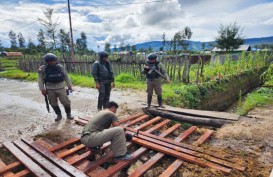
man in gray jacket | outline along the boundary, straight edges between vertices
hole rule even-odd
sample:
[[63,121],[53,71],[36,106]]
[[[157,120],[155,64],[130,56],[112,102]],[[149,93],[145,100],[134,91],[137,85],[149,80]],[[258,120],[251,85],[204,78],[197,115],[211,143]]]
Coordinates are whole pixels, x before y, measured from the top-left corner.
[[57,56],[51,53],[47,53],[43,58],[46,63],[46,64],[41,66],[38,71],[38,82],[39,88],[42,94],[45,95],[47,94],[49,98],[49,101],[51,105],[57,116],[55,120],[56,121],[62,120],[62,116],[60,108],[58,104],[58,98],[64,107],[67,115],[67,119],[73,120],[73,116],[71,114],[71,103],[67,95],[65,88],[65,82],[64,84],[65,81],[67,85],[69,90],[72,91],[72,84],[69,78],[67,73],[63,67],[63,66],[57,63]]
[[100,110],[103,108],[105,108],[107,102],[109,102],[110,97],[111,89],[115,87],[114,78],[114,74],[110,63],[108,60],[108,53],[105,51],[103,51],[99,53],[99,58],[92,66],[92,74],[94,79],[96,83],[96,87],[99,91],[97,109]]

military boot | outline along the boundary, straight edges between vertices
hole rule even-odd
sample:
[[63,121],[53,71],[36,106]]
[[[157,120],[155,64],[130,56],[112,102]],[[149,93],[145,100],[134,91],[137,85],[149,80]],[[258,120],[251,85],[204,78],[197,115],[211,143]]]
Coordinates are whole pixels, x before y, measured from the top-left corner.
[[67,115],[67,119],[73,120],[74,118],[71,114],[71,107],[70,106],[68,107],[64,107],[65,109],[65,111]]
[[151,105],[152,100],[152,96],[148,96],[147,99],[147,107],[149,108]]
[[57,116],[55,119],[55,121],[58,121],[62,119],[62,116],[61,111],[59,106],[52,106],[53,109]]
[[159,107],[164,108],[165,108],[162,103],[163,102],[162,97],[163,96],[157,96]]

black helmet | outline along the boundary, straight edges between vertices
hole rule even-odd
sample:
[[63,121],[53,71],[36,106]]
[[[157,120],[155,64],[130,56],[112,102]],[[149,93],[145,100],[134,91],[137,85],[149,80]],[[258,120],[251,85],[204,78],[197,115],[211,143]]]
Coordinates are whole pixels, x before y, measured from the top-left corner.
[[148,59],[151,60],[156,60],[157,59],[157,55],[155,53],[151,53],[148,55]]
[[108,56],[108,53],[105,51],[103,51],[99,53],[99,57],[100,59],[105,58],[109,57]]
[[57,61],[57,56],[52,53],[47,53],[47,54],[43,56],[44,61],[46,62],[53,61]]

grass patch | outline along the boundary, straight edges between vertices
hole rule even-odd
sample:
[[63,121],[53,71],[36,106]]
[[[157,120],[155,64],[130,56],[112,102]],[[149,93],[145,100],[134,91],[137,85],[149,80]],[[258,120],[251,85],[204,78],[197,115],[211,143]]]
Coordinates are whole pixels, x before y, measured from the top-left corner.
[[273,102],[273,89],[271,88],[260,88],[255,91],[247,95],[244,101],[241,101],[241,103],[239,103],[239,105],[236,110],[237,113],[241,115],[247,115],[248,112],[256,107],[261,107],[265,105],[272,104]]
[[2,58],[1,60],[0,58],[1,66],[6,70],[14,70],[18,69],[18,59],[8,59]]

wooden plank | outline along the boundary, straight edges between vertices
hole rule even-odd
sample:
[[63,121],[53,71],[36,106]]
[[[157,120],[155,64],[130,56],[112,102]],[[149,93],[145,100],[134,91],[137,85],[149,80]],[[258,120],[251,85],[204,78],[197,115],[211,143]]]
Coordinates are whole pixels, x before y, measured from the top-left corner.
[[55,176],[64,177],[69,177],[71,176],[67,174],[55,165],[50,162],[49,160],[45,159],[42,155],[38,153],[30,147],[21,141],[16,140],[14,143],[18,148],[26,154],[35,162],[41,166],[48,171],[51,175]]
[[86,148],[86,146],[82,144],[79,145],[63,152],[57,155],[57,157],[62,158],[64,158],[73,154],[85,148]]
[[132,116],[130,116],[126,118],[119,120],[119,123],[122,124],[127,122],[133,119],[135,119],[139,117],[144,115],[144,113],[138,113]]
[[[202,148],[191,145],[190,145],[183,143],[176,142],[172,140],[162,137],[158,136],[148,133],[141,131],[139,131],[139,136],[143,135],[143,136],[147,138],[148,137],[153,139],[150,140],[155,141],[153,140],[158,140],[163,143],[168,143],[168,144],[177,146],[186,149],[184,150],[197,151],[195,152],[206,154],[211,156],[216,157],[220,159],[224,159],[226,157],[222,154],[219,154],[215,152],[210,152],[212,151],[205,150]],[[138,131],[132,128],[128,127],[125,129],[129,132],[133,133],[133,134],[137,132]]]
[[[10,175],[14,175],[15,174],[10,171],[6,171],[8,172],[4,172],[3,174],[0,174],[1,175],[4,177],[6,177]],[[5,168],[6,164],[0,159],[0,169]]]
[[[191,156],[193,158],[198,158],[208,162],[210,164],[211,162],[234,168],[242,171],[246,168],[239,165],[236,165],[236,164],[220,158],[216,156],[215,158],[215,154],[210,153],[210,156],[207,152],[207,154],[202,153],[192,150],[184,148],[178,145],[183,143],[178,143],[174,141],[168,140],[168,142],[164,141],[162,141],[139,134],[137,137],[133,138],[132,142],[139,144],[143,146],[145,146],[145,143],[142,142],[151,143],[156,144],[158,146],[175,150],[176,152],[180,152],[187,155]],[[158,137],[156,138],[160,138],[164,139],[162,137]],[[147,135],[151,136],[150,134]],[[131,134],[133,133],[131,132],[130,132]]]
[[74,119],[75,123],[76,123],[83,126],[87,124],[89,122],[81,119]]
[[20,166],[21,164],[22,166],[21,162],[17,161],[8,165],[3,164],[5,163],[1,164],[0,165],[0,175],[2,175],[10,171],[15,168]]
[[159,177],[169,177],[173,175],[176,171],[183,163],[183,161],[178,159],[170,165]]
[[[146,162],[142,165],[135,169],[135,171],[130,175],[128,176],[131,177],[136,177],[141,176],[147,171],[155,164],[161,159],[163,158],[165,154],[159,152],[156,154]],[[175,130],[181,126],[181,124],[175,124],[173,127],[173,129],[168,129],[171,131],[166,131],[160,135],[163,137],[167,136],[167,135]]]
[[[88,151],[84,153],[75,158],[69,159],[67,162],[72,165],[74,165],[88,158],[92,153],[91,151]],[[110,146],[110,142],[105,143],[102,147],[101,150],[101,151],[106,149]]]
[[212,163],[203,158],[194,157],[194,156],[184,153],[183,153],[180,151],[175,150],[171,148],[167,148],[167,147],[156,144],[149,141],[145,141],[145,140],[137,138],[134,138],[134,142],[145,147],[153,150],[158,151],[164,154],[170,155],[179,159],[184,160],[191,163],[194,163],[203,167],[209,167],[228,173],[232,170],[231,169],[214,163]]
[[160,120],[161,119],[158,115],[158,117],[156,117],[142,124],[136,128],[135,129],[137,130],[142,129],[153,124],[154,123]]
[[147,132],[146,130],[146,133],[150,133],[161,128],[170,122],[170,121],[171,120],[167,119],[163,121],[150,128]]
[[202,144],[212,135],[213,131],[214,130],[208,130],[200,137],[199,138],[194,144],[193,142],[193,145],[198,146]]
[[[134,161],[140,156],[148,151],[148,148],[142,147],[140,148],[136,151],[133,154],[133,159],[129,161],[121,161],[107,169],[102,175],[103,176],[111,176],[113,175],[123,168],[127,166]],[[158,136],[164,137],[168,136],[171,133],[176,130],[179,126],[175,125],[173,125],[173,126],[166,130],[161,134]]]
[[150,117],[148,116],[150,115],[144,115],[140,117],[122,126],[124,126],[128,127],[142,121]]
[[80,142],[80,137],[77,137],[73,138],[60,144],[59,144],[56,146],[52,148],[47,149],[52,152],[55,152],[68,146],[75,143]]
[[132,153],[133,159],[129,161],[120,161],[116,164],[110,167],[100,175],[103,177],[107,177],[112,176],[118,172],[118,171],[127,166],[138,158],[148,150],[146,149],[148,148],[142,147]]
[[172,112],[180,114],[195,116],[200,117],[206,117],[218,119],[231,120],[235,121],[239,120],[240,117],[241,116],[233,113],[222,112],[210,111],[197,110],[193,109],[175,108],[159,108],[161,107],[157,108],[159,110]]
[[24,169],[26,170],[23,170],[17,173],[16,173],[11,177],[24,177],[30,175],[31,173],[28,169]]
[[2,144],[21,162],[22,163],[33,173],[37,176],[49,177],[52,176],[45,171],[39,166],[28,157],[13,144],[10,142],[6,142]]
[[158,136],[161,137],[165,137],[172,133],[173,132],[181,126],[181,124],[180,123],[176,123],[176,124],[169,128]]
[[[179,159],[175,160],[160,176],[161,177],[167,177],[173,175],[178,168],[183,164],[183,161]],[[182,134],[182,136],[180,136],[174,140],[178,142],[181,141],[182,141],[186,138],[181,138],[182,137],[187,137],[184,135],[189,135],[190,133],[188,132],[192,132],[198,127],[193,126],[191,127]],[[201,144],[205,142],[206,141],[202,141],[200,142]],[[182,139],[180,141],[179,137],[180,138]]]
[[30,146],[41,154],[48,159],[53,163],[64,170],[65,171],[71,175],[74,175],[80,177],[86,177],[87,175],[77,169],[69,164],[65,161],[57,157],[51,152],[42,146],[32,140],[24,139],[21,140]]
[[183,141],[188,137],[192,134],[190,133],[192,133],[198,128],[195,126],[191,126],[191,127],[187,129],[187,130],[174,140],[174,141],[179,142]]

